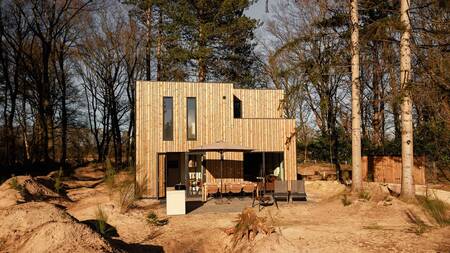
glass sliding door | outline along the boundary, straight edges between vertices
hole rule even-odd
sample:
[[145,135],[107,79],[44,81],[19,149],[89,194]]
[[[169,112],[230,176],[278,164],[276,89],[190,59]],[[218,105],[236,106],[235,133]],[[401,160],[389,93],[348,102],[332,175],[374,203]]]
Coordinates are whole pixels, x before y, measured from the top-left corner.
[[204,169],[202,165],[203,153],[185,153],[185,168],[186,184],[187,196],[191,198],[201,198],[202,194],[202,188],[204,181]]

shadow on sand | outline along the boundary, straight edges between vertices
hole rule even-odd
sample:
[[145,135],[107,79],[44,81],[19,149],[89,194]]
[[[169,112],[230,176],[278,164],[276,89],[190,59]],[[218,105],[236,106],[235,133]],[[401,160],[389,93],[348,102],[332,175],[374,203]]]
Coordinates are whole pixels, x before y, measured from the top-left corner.
[[195,210],[203,206],[203,202],[201,201],[197,201],[189,200],[191,201],[186,201],[186,213],[190,213]]
[[109,241],[113,247],[117,249],[122,250],[126,252],[147,253],[147,252],[154,253],[163,253],[164,251],[163,247],[158,245],[149,245],[134,243],[127,243],[119,239],[109,239]]

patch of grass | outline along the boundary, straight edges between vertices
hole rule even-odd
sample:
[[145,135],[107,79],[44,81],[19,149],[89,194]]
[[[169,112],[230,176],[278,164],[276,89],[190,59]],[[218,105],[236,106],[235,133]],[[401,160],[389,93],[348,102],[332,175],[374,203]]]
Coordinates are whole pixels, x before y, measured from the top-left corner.
[[236,226],[226,229],[225,232],[229,235],[233,234],[232,241],[233,242],[232,247],[234,248],[245,236],[249,240],[253,240],[259,232],[268,235],[269,235],[275,231],[274,228],[266,223],[266,218],[262,217],[258,217],[255,211],[251,208],[244,208],[241,214],[240,213],[236,222]]
[[352,204],[352,201],[349,199],[347,194],[344,194],[342,199],[341,200],[344,206],[348,206]]
[[368,190],[364,190],[364,189],[360,191],[359,194],[359,199],[364,199],[362,200],[370,201],[371,197],[372,198],[371,194]]
[[57,194],[60,194],[60,190],[62,189],[62,180],[63,172],[62,168],[60,168],[57,175],[55,179],[54,187]]
[[107,220],[108,222],[108,217],[106,213],[99,205],[98,208],[95,214],[96,218],[95,228],[97,232],[106,237],[111,237],[115,234],[117,234],[117,232],[113,226],[108,225]]
[[440,226],[445,226],[450,225],[450,213],[449,215],[450,210],[448,205],[444,202],[436,197],[437,196],[432,197],[428,196],[417,196],[417,199],[419,203],[425,210]]
[[115,178],[116,172],[109,159],[106,159],[105,164],[105,175],[104,180],[111,194],[114,188],[115,184]]
[[413,226],[407,231],[412,232],[418,235],[420,235],[427,231],[430,227],[416,214],[411,210],[407,210],[406,213],[407,216],[409,221]]
[[371,225],[363,226],[363,229],[374,230],[382,230],[383,228],[383,227],[377,224],[373,224]]
[[13,173],[10,183],[9,181],[9,184],[11,188],[19,191],[20,190],[22,186],[18,183],[17,179]]
[[23,185],[19,184],[17,180],[17,178],[13,173],[11,180],[9,184],[11,188],[17,190],[19,192],[21,196],[25,197],[26,193],[25,191],[26,191]]
[[147,222],[150,224],[158,226],[163,226],[167,224],[168,224],[168,219],[159,219],[159,218],[155,212],[151,211],[150,211],[147,216]]

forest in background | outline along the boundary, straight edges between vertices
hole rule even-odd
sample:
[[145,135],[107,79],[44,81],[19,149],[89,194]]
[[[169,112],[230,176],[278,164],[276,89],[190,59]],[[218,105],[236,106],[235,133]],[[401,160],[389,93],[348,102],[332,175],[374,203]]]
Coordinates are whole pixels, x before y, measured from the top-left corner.
[[[283,89],[286,95],[283,105],[287,116],[298,120],[297,138],[299,161],[312,160],[330,161],[338,165],[343,162],[351,162],[351,129],[350,10],[348,2],[327,0],[315,1],[290,0],[272,4],[268,1],[268,21],[263,24],[244,14],[255,1],[245,0],[184,0],[174,1],[152,0],[106,1],[72,0],[2,0],[0,4],[0,163],[4,173],[20,173],[19,167],[29,174],[42,167],[60,166],[65,169],[87,159],[94,159],[101,162],[110,156],[120,168],[133,163],[134,149],[134,89],[136,80],[185,81],[210,81],[233,82],[236,86],[249,88],[272,87]],[[414,146],[416,155],[426,155],[429,161],[435,161],[442,170],[450,170],[450,65],[449,26],[450,2],[443,0],[425,1],[411,1],[410,17],[412,26],[412,82],[410,86],[413,102]],[[399,21],[399,1],[359,0],[360,17],[362,153],[366,155],[383,154],[400,155],[400,105],[403,91],[399,87],[399,44],[402,27]],[[266,36],[259,38],[254,34],[260,28]]]

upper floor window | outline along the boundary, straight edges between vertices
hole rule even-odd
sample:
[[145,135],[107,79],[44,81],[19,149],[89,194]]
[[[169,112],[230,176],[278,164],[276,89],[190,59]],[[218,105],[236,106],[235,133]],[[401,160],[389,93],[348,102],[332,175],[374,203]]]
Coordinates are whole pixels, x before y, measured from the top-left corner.
[[163,97],[163,140],[168,141],[174,140],[173,139],[173,98],[171,97]]
[[188,97],[187,100],[187,139],[190,140],[196,140],[197,135],[196,132],[197,129],[196,124],[196,118],[197,114],[196,109],[196,98],[194,97]]
[[235,96],[233,96],[233,110],[234,118],[242,118],[242,103],[240,99]]

